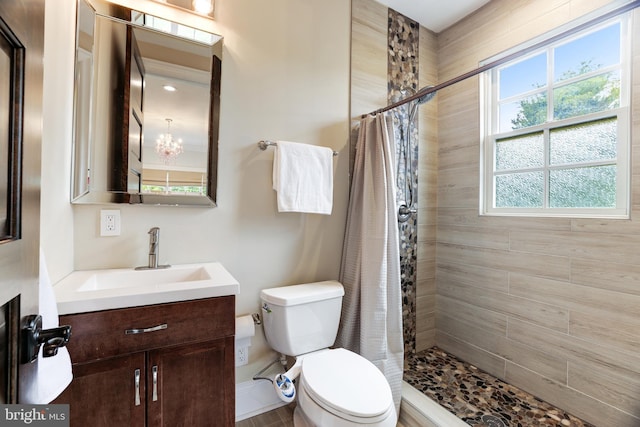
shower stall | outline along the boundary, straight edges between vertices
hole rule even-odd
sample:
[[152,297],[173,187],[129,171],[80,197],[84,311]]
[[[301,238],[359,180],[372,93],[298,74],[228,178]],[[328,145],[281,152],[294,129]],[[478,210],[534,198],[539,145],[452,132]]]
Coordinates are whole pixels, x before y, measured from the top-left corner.
[[[491,14],[475,15],[440,37],[399,13],[369,0],[352,0],[352,117],[385,109],[393,116],[397,175],[397,187],[407,396],[425,396],[464,423],[476,426],[542,425],[547,426],[640,425],[640,407],[636,404],[640,382],[639,359],[628,351],[639,342],[637,333],[626,342],[612,338],[620,335],[616,328],[638,324],[629,301],[640,302],[634,280],[637,276],[637,257],[621,253],[625,243],[622,233],[633,233],[633,220],[625,223],[593,220],[479,217],[480,85],[477,74],[489,68],[478,67],[479,55],[505,50],[522,37],[517,25],[508,25],[513,41],[494,32],[516,13],[509,0],[491,0]],[[539,18],[541,35],[559,24],[542,19],[555,6],[551,0],[542,0],[518,10],[518,15]],[[595,14],[596,4],[579,13]],[[485,48],[483,42],[506,46]],[[472,391],[493,391],[489,397]],[[610,12],[622,2],[610,2]],[[455,70],[474,71],[458,75]],[[601,244],[614,248],[606,252]],[[637,7],[632,1],[627,10]],[[632,149],[640,150],[640,141]],[[379,108],[392,103],[393,108]]]

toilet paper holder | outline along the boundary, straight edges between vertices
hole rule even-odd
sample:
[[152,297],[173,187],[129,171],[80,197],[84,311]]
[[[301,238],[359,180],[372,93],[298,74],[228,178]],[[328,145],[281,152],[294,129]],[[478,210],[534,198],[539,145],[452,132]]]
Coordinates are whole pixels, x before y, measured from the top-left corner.
[[255,325],[261,325],[262,323],[259,313],[252,313],[251,315],[253,319]]

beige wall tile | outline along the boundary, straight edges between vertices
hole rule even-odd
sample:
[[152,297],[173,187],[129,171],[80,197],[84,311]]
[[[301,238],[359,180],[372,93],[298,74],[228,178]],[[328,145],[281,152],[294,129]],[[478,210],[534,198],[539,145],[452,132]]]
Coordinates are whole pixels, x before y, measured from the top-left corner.
[[622,369],[588,361],[575,360],[568,363],[568,386],[577,390],[629,413],[640,419],[640,405],[638,401],[640,394],[640,374],[636,372]]
[[476,266],[469,265],[461,263],[450,262],[437,265],[437,282],[457,283],[480,287],[495,291],[508,292],[508,274],[506,271]]
[[387,104],[387,8],[378,3],[365,0],[353,0],[352,6],[351,75],[351,117],[355,118],[379,108]]
[[564,231],[569,231],[571,226],[570,220],[562,218],[531,218],[509,217],[485,216],[480,216],[478,206],[471,208],[443,207],[439,206],[437,214],[438,225],[462,225],[482,227],[493,227],[505,230],[520,230],[524,228],[529,230]]
[[640,222],[636,221],[615,219],[617,220],[595,219],[575,219],[571,221],[571,231],[579,232],[600,233],[627,234],[640,234]]
[[633,427],[640,425],[640,419],[619,410],[614,407],[574,389],[543,377],[532,371],[518,365],[507,362],[506,371],[506,381],[537,396],[542,397],[548,402],[564,409],[572,414],[598,426]]
[[511,249],[517,251],[548,254],[569,257],[608,261],[630,264],[640,264],[640,251],[638,251],[638,237],[633,235],[606,233],[564,233],[556,232],[550,233],[538,230],[534,232],[524,231],[511,231]]
[[[477,306],[441,295],[436,296],[436,310],[438,314],[438,321],[446,321],[453,318],[458,321],[473,325],[486,331],[498,335],[506,336],[507,326],[507,315],[484,309]],[[438,323],[438,327],[443,326]],[[451,331],[446,332],[451,333]]]
[[418,261],[418,268],[417,272],[418,280],[417,279],[418,284],[416,292],[416,297],[427,296],[435,296],[436,292],[435,277],[435,261],[433,260],[422,261]]
[[[438,165],[442,170],[451,169],[456,169],[464,167],[473,162],[477,162],[480,150],[476,142],[466,147],[459,147],[448,150],[442,150],[440,154]],[[469,130],[469,135],[460,135],[460,141],[468,141],[473,139],[473,137],[477,137],[477,129]]]
[[457,207],[465,207],[469,208],[478,206],[477,195],[479,191],[479,169],[475,164],[470,167],[458,168],[459,169],[440,170],[438,176],[438,206]]
[[419,330],[416,334],[416,351],[419,352],[430,348],[435,346],[436,340],[435,335],[436,337],[436,328],[432,329],[427,329]]
[[438,281],[437,288],[439,296],[443,296],[470,304],[515,318],[520,319],[558,331],[567,332],[569,315],[568,310],[562,308],[499,292],[491,291],[477,287],[459,284],[454,284]]
[[464,263],[483,267],[535,275],[539,275],[562,280],[568,280],[570,271],[570,258],[549,255],[512,251],[482,248],[460,245],[454,245],[438,242],[436,249],[438,264],[445,264],[449,262]]
[[[418,246],[417,253],[416,320],[416,351],[435,346],[435,257],[437,194],[437,128],[438,104],[437,97],[420,107],[418,117],[419,121],[418,126],[420,138],[419,146],[418,189]],[[420,88],[437,84],[437,36],[421,26],[419,37],[419,66],[418,75]]]
[[436,343],[440,348],[449,353],[457,356],[464,361],[478,367],[482,367],[481,369],[497,378],[504,379],[505,369],[506,363],[504,359],[464,341],[446,333],[437,328],[436,331]]
[[438,241],[444,243],[472,246],[497,249],[509,249],[509,231],[507,230],[492,228],[486,228],[463,226],[445,226],[443,225],[438,228]]
[[525,367],[557,382],[566,383],[567,371],[566,360],[550,355],[538,350],[508,339],[504,333],[495,333],[489,328],[484,328],[482,323],[471,321],[463,321],[459,319],[444,315],[438,312],[436,318],[438,332],[443,332],[506,360]]
[[[430,204],[427,200],[426,207],[423,198],[419,199],[418,216],[418,222],[419,226],[423,225],[427,225],[436,226],[437,216],[437,209],[435,197],[434,199]],[[421,235],[417,237],[421,240]]]
[[602,316],[607,316],[612,320],[617,319],[621,321],[634,321],[640,318],[640,296],[634,295],[587,286],[579,285],[563,281],[551,280],[539,277],[512,273],[509,279],[509,293],[529,299],[550,304],[554,304],[565,308],[586,313],[596,313]]
[[569,334],[590,341],[597,342],[609,345],[623,352],[626,351],[633,354],[640,354],[640,316],[627,317],[622,320],[608,313],[599,314],[599,313],[573,311],[570,313]]
[[584,360],[629,370],[637,373],[640,362],[640,355],[623,352],[603,343],[586,340],[526,322],[513,318],[509,318],[507,333],[508,338],[534,348],[542,349],[550,355],[566,359],[570,362]]
[[636,295],[640,295],[640,266],[633,264],[625,264],[605,262],[600,261],[594,262],[589,260],[573,259],[571,262],[571,278],[573,283],[579,284]]

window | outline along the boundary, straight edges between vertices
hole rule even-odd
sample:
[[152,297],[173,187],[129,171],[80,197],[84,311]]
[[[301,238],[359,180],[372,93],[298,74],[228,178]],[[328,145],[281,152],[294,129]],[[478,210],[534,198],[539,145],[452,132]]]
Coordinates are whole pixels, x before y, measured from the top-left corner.
[[547,45],[519,59],[505,63],[486,72],[483,77],[483,116],[484,121],[482,178],[483,182],[482,213],[492,215],[603,217],[628,218],[629,195],[629,85],[630,64],[629,57],[628,17],[622,16]]

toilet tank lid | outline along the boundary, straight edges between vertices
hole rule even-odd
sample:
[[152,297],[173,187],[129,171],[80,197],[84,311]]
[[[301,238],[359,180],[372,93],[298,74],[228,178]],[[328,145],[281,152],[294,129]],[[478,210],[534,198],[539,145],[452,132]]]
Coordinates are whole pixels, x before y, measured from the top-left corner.
[[290,306],[340,297],[344,296],[344,290],[343,285],[339,282],[334,280],[287,286],[265,289],[261,291],[261,299],[266,302],[280,306]]

